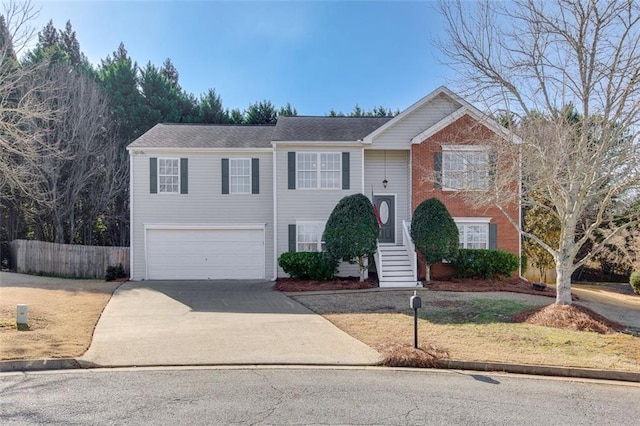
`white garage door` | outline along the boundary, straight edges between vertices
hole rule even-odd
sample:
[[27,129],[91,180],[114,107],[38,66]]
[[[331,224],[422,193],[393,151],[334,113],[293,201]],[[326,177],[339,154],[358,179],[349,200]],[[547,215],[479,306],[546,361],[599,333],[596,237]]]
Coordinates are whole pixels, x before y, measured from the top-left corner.
[[265,250],[263,229],[148,229],[146,239],[148,279],[263,279],[265,275]]

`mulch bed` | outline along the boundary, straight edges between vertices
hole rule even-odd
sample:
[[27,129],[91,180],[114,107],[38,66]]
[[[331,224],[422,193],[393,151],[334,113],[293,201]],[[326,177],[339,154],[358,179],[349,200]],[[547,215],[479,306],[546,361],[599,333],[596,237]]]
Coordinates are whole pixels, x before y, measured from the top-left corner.
[[[488,280],[454,279],[447,281],[432,281],[423,283],[423,287],[435,291],[473,292],[511,292],[528,294],[551,297],[556,297],[555,288],[547,287],[541,290],[535,289],[532,283],[522,279],[517,278],[508,280]],[[572,299],[577,300],[575,294]]]
[[[432,281],[422,284],[424,288],[435,291],[472,292],[492,292],[496,291],[505,292],[512,292],[555,297],[555,289],[548,287],[543,290],[538,290],[534,289],[531,283],[521,279],[504,280],[471,280],[453,279],[448,281]],[[357,278],[349,277],[351,278],[343,278],[330,281],[322,281],[302,280],[290,278],[282,278],[277,280],[275,287],[276,290],[286,292],[325,291],[365,289],[378,287],[375,279],[369,279],[363,282],[359,282]],[[578,300],[575,296],[573,300]]]
[[377,287],[377,284],[374,280],[370,279],[361,282],[356,278],[347,278],[328,281],[301,280],[290,278],[281,278],[276,281],[275,289],[279,291],[286,292],[324,291],[339,290],[348,290],[365,289]]

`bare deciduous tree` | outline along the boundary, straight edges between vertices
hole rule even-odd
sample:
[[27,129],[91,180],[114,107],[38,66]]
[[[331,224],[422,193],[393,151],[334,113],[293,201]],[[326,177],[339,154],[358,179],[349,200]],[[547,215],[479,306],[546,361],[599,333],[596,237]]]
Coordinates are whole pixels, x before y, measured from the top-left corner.
[[[459,1],[440,1],[439,9],[447,24],[447,38],[438,42],[451,64],[460,72],[461,90],[466,96],[484,105],[493,115],[514,118],[509,124],[522,141],[517,144],[500,137],[490,143],[498,156],[498,170],[489,192],[465,191],[469,202],[479,205],[489,202],[499,207],[522,198],[523,205],[544,209],[561,223],[557,246],[548,244],[537,235],[519,230],[523,235],[536,242],[553,256],[556,266],[557,304],[571,304],[571,274],[626,229],[638,222],[638,212],[622,218],[629,210],[624,207],[640,187],[640,151],[638,137],[640,114],[640,4],[627,0],[516,0],[509,2],[463,3]],[[521,175],[521,187],[513,186],[513,177]],[[515,227],[520,225],[517,217],[509,217]],[[580,250],[589,242],[590,251]]]
[[110,131],[111,125],[107,98],[96,81],[81,72],[75,71],[65,63],[51,65],[43,74],[42,78],[55,82],[55,86],[66,88],[58,96],[49,98],[46,103],[61,106],[64,112],[58,122],[49,123],[41,122],[41,127],[49,127],[45,137],[47,146],[55,146],[62,155],[41,157],[38,162],[38,168],[44,178],[41,188],[46,197],[46,204],[42,210],[45,223],[50,225],[47,238],[59,243],[73,243],[79,229],[92,226],[94,221],[105,211],[108,204],[126,183],[122,162],[118,157],[118,145],[113,139],[114,132]]
[[34,33],[29,23],[37,13],[29,2],[10,1],[3,4],[0,20],[0,193],[5,200],[19,195],[43,201],[39,188],[42,178],[37,167],[37,162],[41,157],[58,155],[56,148],[43,143],[43,130],[35,125],[35,121],[57,121],[59,108],[53,108],[45,101],[61,89],[54,86],[48,81],[34,81],[35,72],[47,64],[24,65],[19,63],[16,56],[32,38]]

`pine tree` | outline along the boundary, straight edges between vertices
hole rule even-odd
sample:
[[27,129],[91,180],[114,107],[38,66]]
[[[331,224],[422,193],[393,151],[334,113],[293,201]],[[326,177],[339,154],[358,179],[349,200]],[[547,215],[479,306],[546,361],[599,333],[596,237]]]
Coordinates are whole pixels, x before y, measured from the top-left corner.
[[60,45],[60,36],[57,29],[55,27],[52,20],[50,20],[43,29],[43,30],[38,33],[38,40],[37,47],[42,49],[46,49],[51,47]]
[[178,84],[179,75],[178,71],[173,64],[170,58],[166,58],[161,67],[160,71],[168,80],[172,82],[174,86],[179,87]]

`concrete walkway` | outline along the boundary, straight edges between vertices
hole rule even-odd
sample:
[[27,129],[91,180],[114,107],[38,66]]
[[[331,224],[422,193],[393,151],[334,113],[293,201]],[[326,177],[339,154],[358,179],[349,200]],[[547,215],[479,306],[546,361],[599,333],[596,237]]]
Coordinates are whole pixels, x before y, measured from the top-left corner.
[[377,362],[379,354],[368,346],[344,333],[323,318],[282,294],[271,290],[273,283],[264,281],[239,281],[234,281],[130,282],[123,284],[115,293],[106,307],[97,325],[91,346],[80,361],[101,366],[128,366],[230,364],[371,365]]

